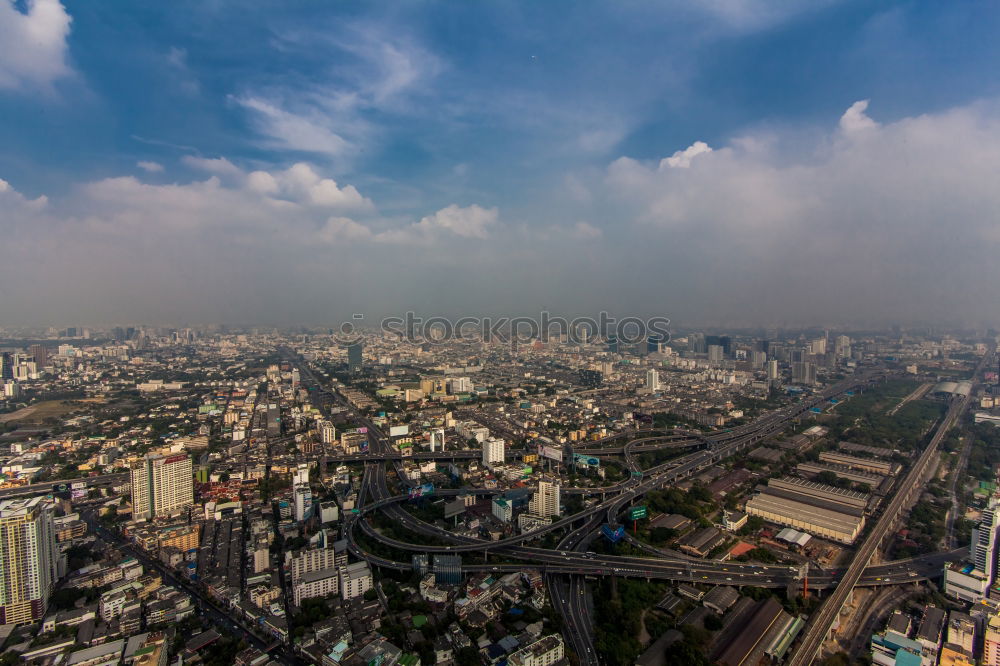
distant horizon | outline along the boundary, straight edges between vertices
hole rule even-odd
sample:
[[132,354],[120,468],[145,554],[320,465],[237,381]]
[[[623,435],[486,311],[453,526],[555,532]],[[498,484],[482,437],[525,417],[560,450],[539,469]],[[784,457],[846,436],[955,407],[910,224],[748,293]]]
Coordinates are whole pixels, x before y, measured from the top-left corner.
[[131,3],[114,11],[93,3],[0,1],[0,231],[0,299],[7,322],[112,321],[340,322],[359,312],[375,318],[415,309],[445,314],[526,314],[557,307],[573,314],[607,310],[721,327],[836,322],[848,326],[996,326],[1000,234],[1000,82],[993,74],[1000,57],[1000,7],[843,1],[584,4],[567,9],[553,3],[252,3]]

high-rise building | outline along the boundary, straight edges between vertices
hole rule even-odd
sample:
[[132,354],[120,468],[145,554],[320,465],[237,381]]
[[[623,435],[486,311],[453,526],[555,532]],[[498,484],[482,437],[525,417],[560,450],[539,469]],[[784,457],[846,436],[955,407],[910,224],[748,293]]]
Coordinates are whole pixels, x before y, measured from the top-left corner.
[[538,488],[532,497],[529,503],[529,512],[534,515],[545,517],[553,516],[557,516],[561,513],[560,498],[560,492],[561,486],[557,480],[551,480],[543,479],[539,481]]
[[336,428],[331,422],[323,420],[320,424],[319,428],[321,441],[326,444],[335,443],[337,440]]
[[985,597],[996,576],[997,562],[997,554],[996,550],[998,531],[1000,527],[1000,512],[997,498],[991,498],[987,507],[982,512],[980,522],[972,529],[968,563],[958,562],[946,565],[945,572],[944,590],[946,595],[966,601],[977,602]]
[[313,512],[313,499],[309,485],[297,485],[293,488],[294,498],[294,516],[296,521],[305,521],[311,519]]
[[584,369],[579,371],[580,379],[580,383],[584,386],[590,388],[595,388],[600,386],[603,380],[603,373],[598,370]]
[[60,561],[55,539],[52,505],[41,496],[28,499],[0,500],[0,624],[21,624],[38,620],[43,617],[49,597],[60,574]]
[[792,382],[796,384],[812,385],[816,383],[816,367],[813,363],[805,362],[794,362],[792,365]]
[[185,454],[167,456],[161,455],[148,455],[131,468],[131,479],[133,514],[135,518],[141,520],[167,516],[178,515],[193,504],[193,467],[191,457]]
[[982,659],[980,663],[983,666],[1000,666],[1000,612],[996,612],[989,615],[986,624],[984,634],[984,641]]
[[1000,521],[1000,513],[997,506],[997,501],[995,497],[982,512],[980,522],[971,530],[970,559],[976,570],[982,572],[991,583],[994,578],[996,567],[996,548],[998,521]]
[[707,347],[708,359],[711,362],[721,362],[723,359],[723,354],[724,350],[722,346],[714,344]]
[[14,369],[13,355],[9,352],[0,352],[0,379],[14,379]]
[[660,379],[657,370],[653,369],[647,370],[646,381],[646,389],[652,392],[660,391]]
[[482,461],[484,465],[489,466],[494,464],[503,463],[505,459],[505,441],[501,439],[488,438],[482,445]]
[[778,364],[777,360],[769,360],[767,363],[767,380],[775,380],[779,378],[779,373]]
[[348,370],[351,373],[356,373],[361,371],[363,359],[363,344],[360,340],[347,346]]
[[29,352],[32,356],[36,364],[39,369],[44,368],[48,363],[48,349],[46,346],[37,344],[29,347]]
[[851,341],[850,337],[844,335],[836,336],[835,343],[835,351],[837,356],[841,358],[850,358],[851,354]]
[[430,451],[432,452],[445,450],[445,428],[438,428],[431,431],[430,436]]

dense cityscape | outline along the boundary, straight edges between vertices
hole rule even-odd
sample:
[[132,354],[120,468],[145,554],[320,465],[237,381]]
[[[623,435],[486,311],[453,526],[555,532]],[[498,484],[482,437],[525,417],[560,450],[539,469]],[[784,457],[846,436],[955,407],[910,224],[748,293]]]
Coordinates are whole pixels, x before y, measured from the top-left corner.
[[1000,400],[994,332],[687,331],[635,343],[555,334],[527,342],[423,341],[381,331],[360,331],[346,344],[332,330],[228,330],[224,327],[174,329],[137,327],[6,330],[2,357],[2,531],[4,660],[44,664],[404,664],[669,664],[680,660],[731,665],[868,657],[875,663],[991,664],[1000,650],[1000,580],[996,580]]
[[1000,4],[898,0],[474,0],[241,0],[0,0],[0,666],[1000,666],[1000,239]]

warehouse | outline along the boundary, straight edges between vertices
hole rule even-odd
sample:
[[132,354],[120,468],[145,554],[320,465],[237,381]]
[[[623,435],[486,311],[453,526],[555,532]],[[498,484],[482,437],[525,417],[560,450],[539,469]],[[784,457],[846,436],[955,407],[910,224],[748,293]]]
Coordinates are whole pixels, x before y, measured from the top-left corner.
[[772,479],[765,489],[746,503],[746,512],[750,515],[756,515],[770,522],[791,527],[842,543],[849,544],[855,540],[864,526],[864,510],[869,498],[868,494],[849,491],[799,479]]
[[894,454],[894,450],[886,448],[868,446],[846,441],[840,441],[837,448],[850,453],[864,453],[879,458],[890,458]]
[[877,488],[886,477],[868,472],[860,471],[844,465],[825,463],[804,462],[797,465],[796,469],[799,474],[806,477],[812,477],[825,472],[829,472],[840,478],[856,483],[864,484],[873,489]]
[[712,550],[726,542],[726,537],[717,529],[713,527],[707,527],[695,531],[688,535],[678,542],[678,546],[681,551],[696,557],[706,557]]
[[825,451],[819,454],[819,460],[823,462],[847,466],[855,469],[885,476],[893,476],[897,474],[900,468],[898,463],[887,461],[866,459],[830,451]]
[[718,642],[717,652],[713,661],[724,666],[742,666],[758,663],[774,641],[785,633],[786,629],[793,619],[773,597],[767,597],[737,618],[724,630],[724,634]]
[[778,463],[782,460],[783,453],[779,450],[762,446],[755,449],[748,454],[748,458],[752,460],[772,464]]

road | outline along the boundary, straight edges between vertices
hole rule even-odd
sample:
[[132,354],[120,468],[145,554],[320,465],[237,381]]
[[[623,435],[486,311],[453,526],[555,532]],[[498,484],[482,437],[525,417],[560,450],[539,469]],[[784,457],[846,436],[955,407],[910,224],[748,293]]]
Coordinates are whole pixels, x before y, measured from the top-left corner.
[[[629,504],[641,498],[646,492],[680,481],[784,428],[789,421],[836,396],[877,379],[877,373],[871,372],[844,381],[816,396],[765,415],[745,427],[693,437],[704,446],[699,450],[640,473],[620,484],[618,495],[536,531],[495,541],[461,538],[415,518],[401,507],[407,495],[391,496],[387,486],[383,456],[392,450],[389,440],[369,421],[355,414],[361,424],[369,428],[375,460],[367,460],[358,513],[348,518],[345,530],[351,552],[375,565],[407,570],[411,563],[392,561],[365,551],[357,541],[355,530],[396,550],[427,553],[500,552],[528,562],[549,576],[569,574],[568,582],[551,586],[554,602],[566,621],[565,633],[572,648],[588,666],[597,662],[593,648],[583,575],[590,575],[664,579],[739,586],[784,587],[798,579],[798,568],[671,559],[659,559],[597,555],[576,550],[582,540],[579,535],[593,534],[605,519],[614,526]],[[810,572],[810,584],[814,589],[835,588],[835,592],[859,585],[895,585],[940,575],[942,561],[933,557],[866,568],[872,552],[868,552],[846,571]],[[365,519],[372,511],[382,511],[408,530],[445,541],[448,545],[413,544],[384,536]],[[562,542],[566,549],[551,550],[528,547],[523,544],[547,533],[571,527],[571,532]],[[503,563],[463,566],[465,571],[519,571],[525,564]],[[945,429],[944,423],[907,480],[915,479],[914,472],[922,471]],[[897,513],[906,492],[898,492],[885,515]],[[628,442],[621,449],[631,470],[633,463]],[[948,428],[958,413],[955,405],[945,419]],[[300,365],[301,375],[315,381],[308,369]],[[865,541],[873,551],[881,537]],[[439,496],[468,491],[438,491]],[[488,495],[496,491],[470,491]],[[834,606],[828,603],[819,610]]]
[[944,544],[946,548],[955,548],[955,522],[961,509],[957,489],[959,480],[964,477],[964,471],[968,463],[972,445],[973,437],[966,435],[962,440],[962,448],[959,454],[949,485],[949,491],[951,499],[951,505],[946,517],[946,533]]
[[[965,411],[970,401],[969,396],[955,398],[930,441],[906,477],[871,531],[857,550],[851,564],[833,592],[812,616],[798,646],[787,662],[788,666],[805,666],[813,661],[846,599],[860,579],[871,558],[886,536],[895,525],[901,514],[921,488],[925,472],[938,453],[940,443],[946,434]],[[988,358],[992,358],[992,352],[985,355],[973,375],[975,380]]]

